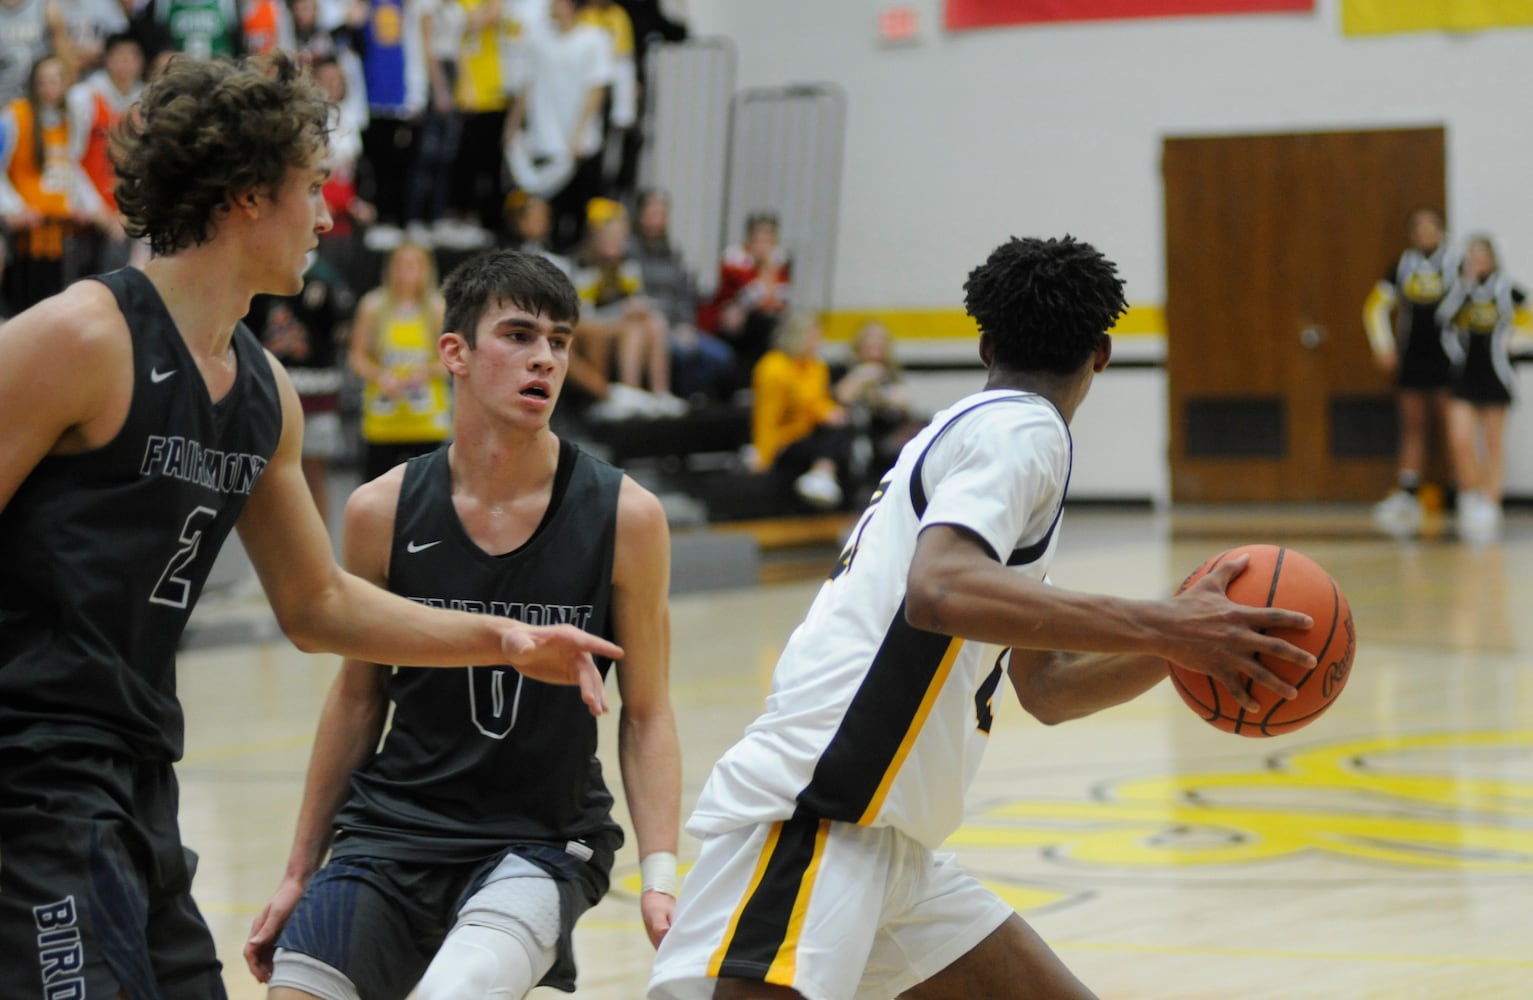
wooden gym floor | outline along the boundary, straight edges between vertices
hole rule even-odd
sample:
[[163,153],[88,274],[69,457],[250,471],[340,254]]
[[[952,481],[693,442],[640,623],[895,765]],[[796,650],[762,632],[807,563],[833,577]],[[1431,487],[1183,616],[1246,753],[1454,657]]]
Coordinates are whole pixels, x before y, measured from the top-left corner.
[[[1252,508],[1155,513],[1084,508],[1069,511],[1052,578],[1061,587],[1145,597],[1167,595],[1188,569],[1228,544],[1260,540],[1290,544],[1319,560],[1337,576],[1355,611],[1359,646],[1350,685],[1331,711],[1305,731],[1266,741],[1229,736],[1205,727],[1165,684],[1130,705],[1054,728],[1041,727],[1009,701],[1000,710],[986,764],[970,797],[970,820],[950,844],[964,863],[1012,903],[1104,999],[1481,1000],[1533,997],[1533,622],[1533,515],[1513,511],[1501,543],[1473,549],[1443,537],[1405,544],[1374,536],[1361,509]],[[182,656],[179,679],[188,717],[187,756],[181,768],[183,835],[202,856],[195,893],[217,937],[233,1000],[263,996],[239,958],[246,929],[282,875],[318,706],[334,672],[334,658],[302,655],[278,640],[195,649]],[[673,685],[684,752],[684,808],[691,805],[710,766],[759,709],[776,654],[815,590],[802,580],[678,597],[673,603]],[[577,933],[582,998],[632,1000],[642,995],[651,956],[636,915],[636,858],[630,845],[620,855],[614,893],[583,920]],[[614,713],[603,723],[603,756],[616,788]],[[199,615],[247,614],[215,599]],[[696,842],[683,838],[683,863],[696,854]]]

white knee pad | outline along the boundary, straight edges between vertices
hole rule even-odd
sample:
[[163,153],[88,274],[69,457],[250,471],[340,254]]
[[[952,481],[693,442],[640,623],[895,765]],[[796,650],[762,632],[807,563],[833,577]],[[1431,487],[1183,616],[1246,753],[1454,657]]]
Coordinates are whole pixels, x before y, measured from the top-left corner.
[[449,934],[416,989],[415,1000],[522,1000],[553,964],[553,950],[540,949],[529,932],[511,933],[503,926],[492,927],[474,924],[460,924]]

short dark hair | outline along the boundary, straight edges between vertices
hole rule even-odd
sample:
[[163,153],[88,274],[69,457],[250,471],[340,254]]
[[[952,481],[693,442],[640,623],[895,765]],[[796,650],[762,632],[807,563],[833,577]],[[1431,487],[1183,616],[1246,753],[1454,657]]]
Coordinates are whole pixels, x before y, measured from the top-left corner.
[[753,233],[758,226],[767,225],[780,234],[780,219],[774,212],[763,210],[758,210],[747,215],[745,222],[745,233],[747,238]]
[[333,109],[287,53],[239,61],[174,57],[161,75],[146,88],[138,105],[126,115],[112,135],[111,156],[117,176],[116,198],[129,236],[148,239],[154,254],[165,254],[208,242],[231,197],[252,190],[275,196],[291,167],[301,167],[326,149]]
[[570,279],[560,268],[540,254],[508,249],[492,249],[466,260],[451,272],[442,288],[445,301],[445,329],[462,335],[471,349],[476,346],[477,327],[487,309],[494,304],[508,304],[554,321],[576,323],[579,318],[579,299]]
[[1115,265],[1090,245],[1067,235],[1060,239],[1012,238],[994,250],[985,262],[970,273],[964,287],[966,310],[991,342],[994,364],[1010,370],[1069,374],[1079,369],[1103,343],[1109,329],[1126,309],[1122,283]]
[[143,45],[139,38],[129,32],[114,32],[106,36],[102,44],[102,50],[103,54],[109,53],[116,47],[120,45],[129,44],[138,49],[141,55],[143,54]]

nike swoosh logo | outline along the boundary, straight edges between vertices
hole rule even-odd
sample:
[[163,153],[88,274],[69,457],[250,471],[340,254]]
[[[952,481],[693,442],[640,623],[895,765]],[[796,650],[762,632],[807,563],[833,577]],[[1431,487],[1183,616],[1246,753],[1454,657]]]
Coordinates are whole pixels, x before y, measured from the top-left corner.
[[151,369],[150,376],[151,381],[157,384],[162,382],[175,374],[177,370],[171,370],[162,372],[156,369]]
[[406,546],[407,552],[413,554],[421,552],[440,544],[440,540],[423,543],[417,543],[413,541],[409,541]]

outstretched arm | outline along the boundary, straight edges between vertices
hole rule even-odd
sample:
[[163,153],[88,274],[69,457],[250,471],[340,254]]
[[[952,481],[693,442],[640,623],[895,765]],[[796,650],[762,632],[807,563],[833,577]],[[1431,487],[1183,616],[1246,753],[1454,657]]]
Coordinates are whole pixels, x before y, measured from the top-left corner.
[[657,946],[670,926],[676,892],[674,868],[679,832],[680,788],[680,750],[669,693],[670,622],[668,606],[670,542],[664,510],[654,496],[625,477],[619,502],[613,596],[616,633],[627,654],[616,670],[622,702],[619,733],[619,755],[622,779],[645,877],[640,909],[652,944]]
[[1249,562],[1247,556],[1223,562],[1189,590],[1167,601],[1148,601],[1073,592],[1022,577],[999,563],[977,536],[963,528],[939,523],[922,530],[907,582],[907,620],[917,628],[1023,650],[1131,654],[1134,659],[1109,661],[1110,670],[1129,670],[1104,686],[1100,660],[1093,675],[1058,669],[1058,661],[1045,659],[1053,668],[1026,683],[1058,718],[1071,718],[1114,703],[1114,691],[1129,697],[1150,686],[1143,657],[1170,661],[1220,679],[1243,706],[1254,710],[1258,705],[1242,684],[1246,677],[1291,699],[1297,690],[1256,660],[1258,654],[1312,668],[1315,658],[1294,645],[1264,633],[1273,629],[1308,629],[1309,616],[1277,608],[1254,608],[1229,601],[1224,590]]
[[[549,683],[579,686],[585,702],[596,715],[606,710],[605,694],[591,655],[622,657],[621,648],[569,625],[530,626],[502,617],[428,608],[390,593],[340,568],[333,558],[329,538],[308,491],[300,463],[302,416],[297,396],[281,367],[272,359],[283,397],[283,431],[277,450],[251,494],[239,522],[240,535],[284,633],[305,652],[327,651],[370,662],[426,666],[508,663],[527,676]],[[369,578],[383,578],[387,568],[387,539],[392,532],[393,504],[381,489],[369,489],[388,477],[360,488],[346,507],[346,530],[379,539],[378,565],[363,574]]]

